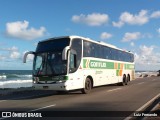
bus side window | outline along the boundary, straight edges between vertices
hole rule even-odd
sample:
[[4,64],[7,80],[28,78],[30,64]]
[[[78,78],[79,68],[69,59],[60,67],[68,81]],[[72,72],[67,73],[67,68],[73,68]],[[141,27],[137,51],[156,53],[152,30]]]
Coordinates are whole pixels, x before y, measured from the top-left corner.
[[76,55],[72,53],[70,55],[70,68],[72,69],[76,68]]
[[70,55],[70,66],[69,64],[70,68],[70,73],[71,73],[75,72],[78,68],[80,64],[82,55],[82,40],[80,39],[76,39],[78,38],[72,40]]
[[91,57],[91,47],[90,42],[84,41],[83,44],[84,48],[83,46],[83,56],[86,57]]
[[108,47],[104,47],[104,54],[105,58],[104,56],[105,59],[111,59],[109,58],[110,50]]

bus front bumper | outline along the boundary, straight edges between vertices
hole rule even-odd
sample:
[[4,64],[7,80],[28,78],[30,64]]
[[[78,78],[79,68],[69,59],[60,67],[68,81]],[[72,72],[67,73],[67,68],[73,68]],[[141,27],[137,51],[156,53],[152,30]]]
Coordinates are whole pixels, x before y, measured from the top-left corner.
[[37,90],[52,90],[63,91],[67,91],[70,89],[67,89],[67,85],[65,83],[61,83],[49,84],[35,84],[34,82],[33,87]]

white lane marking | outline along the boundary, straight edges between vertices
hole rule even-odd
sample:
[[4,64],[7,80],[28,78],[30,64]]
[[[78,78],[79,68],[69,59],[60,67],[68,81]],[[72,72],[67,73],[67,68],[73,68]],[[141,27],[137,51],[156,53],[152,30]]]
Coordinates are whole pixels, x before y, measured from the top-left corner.
[[56,104],[52,104],[52,105],[47,106],[35,109],[28,111],[29,112],[37,111],[40,110],[45,109],[51,107],[56,106]]
[[146,82],[141,82],[139,83],[138,84],[138,85],[143,84]]
[[123,88],[114,88],[116,89],[109,90],[106,92],[110,92],[122,89]]
[[156,99],[159,97],[160,97],[160,93],[146,103],[134,112],[123,120],[130,120],[134,117],[134,113],[136,113],[138,111],[143,111],[148,105],[149,107],[149,103],[150,104]]

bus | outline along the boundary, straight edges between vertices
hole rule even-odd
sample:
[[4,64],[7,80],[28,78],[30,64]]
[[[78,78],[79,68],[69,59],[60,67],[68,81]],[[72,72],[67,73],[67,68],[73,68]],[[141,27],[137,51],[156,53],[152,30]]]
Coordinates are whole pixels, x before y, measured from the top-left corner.
[[129,51],[124,50],[120,49],[115,46],[102,42],[95,41],[88,38],[77,36],[65,36],[59,37],[52,38],[39,42],[35,51],[26,52],[23,59],[23,62],[26,63],[27,55],[30,54],[34,54],[33,67],[33,88],[41,90],[54,90],[58,92],[76,90],[81,90],[82,93],[86,94],[90,92],[93,87],[111,84],[118,84],[123,86],[128,84],[128,82],[134,79],[135,70],[134,67],[134,54]]

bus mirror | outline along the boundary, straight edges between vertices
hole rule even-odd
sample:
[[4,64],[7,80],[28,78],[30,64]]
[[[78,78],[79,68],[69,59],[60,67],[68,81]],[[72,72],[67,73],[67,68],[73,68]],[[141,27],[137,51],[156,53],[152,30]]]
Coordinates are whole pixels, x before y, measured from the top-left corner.
[[24,54],[23,60],[23,63],[26,63],[26,59],[29,53],[30,54],[35,54],[35,52],[31,51],[27,52]]
[[62,60],[67,60],[67,52],[70,48],[70,46],[66,46],[63,50],[62,55]]

